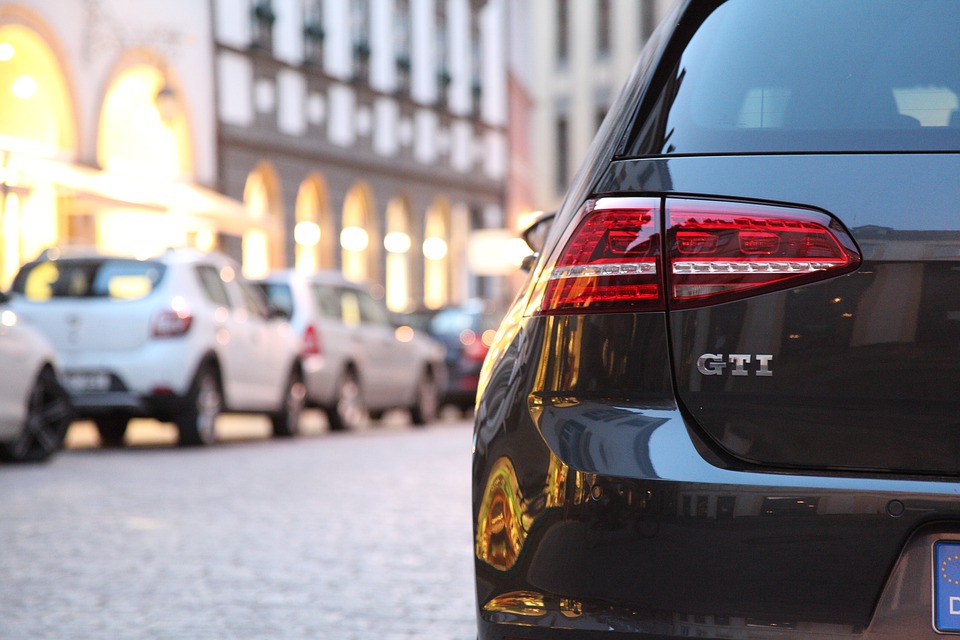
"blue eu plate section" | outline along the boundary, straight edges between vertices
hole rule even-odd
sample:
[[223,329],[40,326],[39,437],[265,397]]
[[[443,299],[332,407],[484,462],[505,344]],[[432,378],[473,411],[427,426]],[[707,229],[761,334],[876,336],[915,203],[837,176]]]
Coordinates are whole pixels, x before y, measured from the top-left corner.
[[934,622],[936,630],[942,632],[960,632],[960,542],[939,542],[935,544],[934,560]]

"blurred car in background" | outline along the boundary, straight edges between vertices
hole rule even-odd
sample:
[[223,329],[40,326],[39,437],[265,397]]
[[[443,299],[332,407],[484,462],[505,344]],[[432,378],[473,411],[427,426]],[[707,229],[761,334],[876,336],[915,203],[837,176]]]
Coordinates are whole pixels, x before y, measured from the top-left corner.
[[21,267],[12,285],[10,304],[14,310],[43,332],[56,348],[64,368],[64,380],[80,418],[94,420],[105,446],[121,445],[131,417],[150,417],[177,424],[180,445],[205,445],[215,441],[215,421],[220,413],[230,411],[269,414],[275,436],[291,436],[297,432],[305,394],[297,343],[286,320],[273,312],[260,291],[241,276],[238,265],[223,255],[187,250],[171,250],[147,260],[107,255],[96,252],[47,250],[40,258]]
[[440,394],[446,380],[442,345],[409,326],[395,323],[384,303],[373,297],[365,286],[351,282],[338,272],[324,271],[307,275],[293,270],[279,270],[257,282],[272,304],[289,318],[294,333],[300,340],[300,357],[304,365],[308,405],[323,408],[332,431],[359,428],[369,417],[377,419],[387,410],[398,408],[408,409],[415,426],[434,421],[438,414]]
[[67,393],[60,381],[59,365],[55,351],[40,332],[24,323],[6,304],[7,296],[0,292],[0,459],[10,461],[35,462],[44,461],[61,448],[67,430],[72,419],[72,411]]
[[433,311],[412,313],[411,325],[418,326],[443,344],[446,349],[446,364],[448,372],[448,382],[442,395],[442,402],[456,407],[463,411],[473,410],[475,402],[480,371],[503,315],[503,311],[488,301],[472,298],[460,305],[446,307]]

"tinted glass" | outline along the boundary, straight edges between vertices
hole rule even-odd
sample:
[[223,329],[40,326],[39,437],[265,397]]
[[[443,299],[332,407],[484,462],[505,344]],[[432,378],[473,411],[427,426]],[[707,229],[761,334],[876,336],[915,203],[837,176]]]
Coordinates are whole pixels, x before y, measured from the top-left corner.
[[232,307],[229,297],[219,271],[215,267],[208,265],[198,265],[196,270],[202,289],[209,301],[219,306]]
[[128,300],[135,300],[148,296],[160,282],[165,271],[165,266],[159,263],[129,259],[95,259],[73,260],[65,259],[53,261],[42,261],[24,265],[14,281],[12,289],[32,300],[44,300],[52,298],[106,298]]
[[948,0],[730,0],[719,5],[705,3],[693,9],[703,21],[686,44],[675,68],[668,78],[662,78],[650,108],[643,111],[626,148],[629,155],[777,152],[812,152],[930,150],[960,150],[960,38],[956,37],[960,16],[960,3]]
[[255,317],[265,318],[269,317],[269,306],[262,290],[245,281],[237,280],[237,285],[239,286],[245,308]]
[[267,297],[273,306],[277,309],[287,318],[292,318],[294,311],[294,304],[292,290],[288,284],[282,283],[272,283],[262,282],[257,284]]
[[334,287],[321,284],[314,284],[311,288],[315,302],[316,307],[320,314],[326,317],[340,319],[341,315],[340,305],[338,293]]
[[358,295],[362,320],[366,324],[381,326],[390,326],[390,321],[389,314],[385,306],[381,303],[375,300],[369,295],[363,293]]

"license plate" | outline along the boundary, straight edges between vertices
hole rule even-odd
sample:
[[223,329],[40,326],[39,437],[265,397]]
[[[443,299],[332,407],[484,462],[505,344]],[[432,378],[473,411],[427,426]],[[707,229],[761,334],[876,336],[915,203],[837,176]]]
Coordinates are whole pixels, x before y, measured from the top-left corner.
[[934,625],[936,630],[940,632],[960,632],[960,542],[944,542],[936,542],[934,549]]
[[103,372],[67,372],[64,377],[64,382],[68,389],[74,392],[104,392],[109,390],[111,385],[111,378],[110,374]]

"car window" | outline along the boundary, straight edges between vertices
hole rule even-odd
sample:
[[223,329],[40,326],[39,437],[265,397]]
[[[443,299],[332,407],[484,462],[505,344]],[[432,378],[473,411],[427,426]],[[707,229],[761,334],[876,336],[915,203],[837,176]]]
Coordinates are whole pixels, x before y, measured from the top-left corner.
[[436,335],[459,335],[462,331],[474,328],[473,327],[474,316],[459,309],[446,309],[437,313],[430,322],[430,332]]
[[121,300],[136,300],[149,295],[161,280],[165,271],[165,266],[156,262],[127,259],[85,259],[81,260],[46,260],[24,265],[15,279],[12,289],[31,300],[39,301],[55,298],[105,298]]
[[219,270],[211,265],[197,265],[196,272],[203,291],[206,296],[213,304],[229,308],[232,307],[226,288],[225,284],[221,277]]
[[323,316],[341,320],[341,305],[337,290],[333,287],[326,285],[314,283],[311,287],[315,306],[318,312]]
[[339,294],[340,300],[341,318],[343,323],[348,326],[353,327],[359,326],[361,322],[361,314],[359,296],[359,292],[351,289],[341,289]]
[[247,281],[238,279],[237,283],[243,299],[244,306],[252,315],[262,318],[269,318],[269,305],[262,291]]
[[385,306],[368,294],[364,293],[358,293],[358,299],[360,306],[361,318],[363,323],[379,326],[391,326],[389,314]]
[[[667,117],[659,118],[653,108],[635,124],[627,155],[826,151],[960,150],[960,38],[956,38],[956,25],[960,23],[960,3],[950,0],[729,0],[702,14],[703,23],[685,46],[673,73],[665,79],[657,98]],[[851,37],[848,25],[856,25],[856,37]]]
[[273,306],[283,314],[287,318],[292,318],[294,311],[294,302],[292,289],[288,283],[272,282],[261,282],[256,284]]

